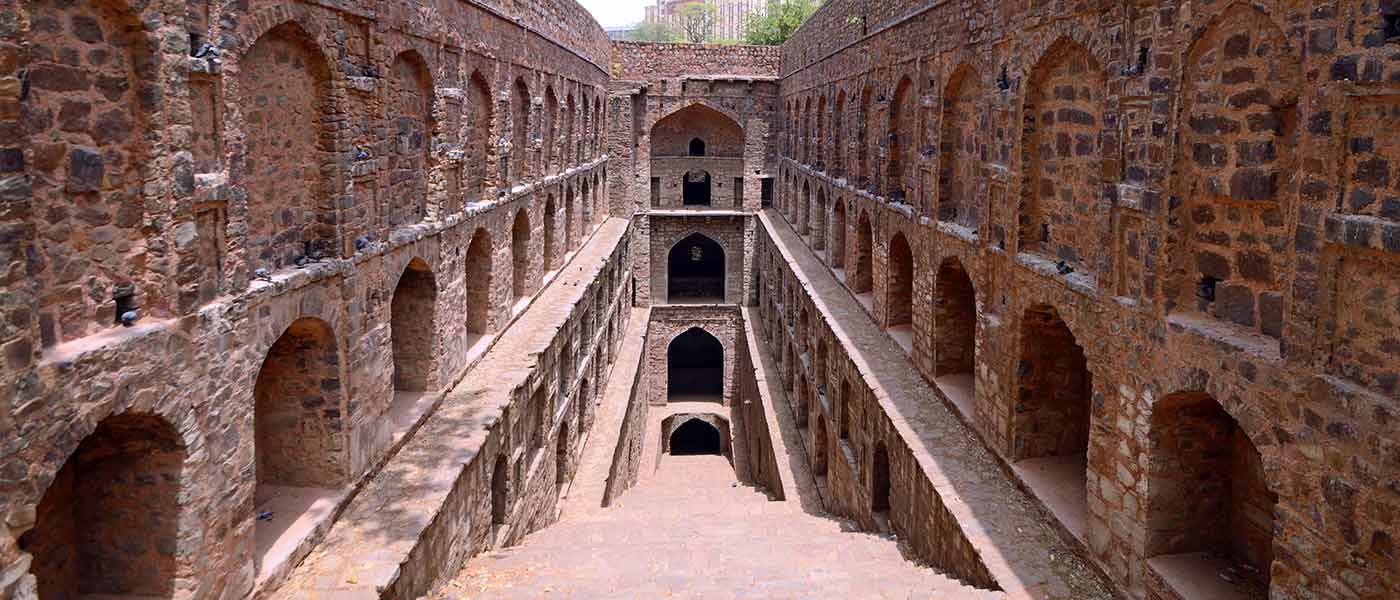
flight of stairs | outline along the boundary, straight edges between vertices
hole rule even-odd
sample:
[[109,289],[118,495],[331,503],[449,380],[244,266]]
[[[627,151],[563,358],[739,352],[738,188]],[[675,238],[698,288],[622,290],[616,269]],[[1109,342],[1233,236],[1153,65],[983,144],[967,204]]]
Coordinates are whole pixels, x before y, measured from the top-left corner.
[[905,560],[894,539],[853,530],[841,520],[805,513],[797,502],[771,502],[763,491],[738,482],[730,464],[722,456],[665,456],[656,474],[622,496],[609,508],[563,515],[561,522],[527,537],[521,545],[474,557],[459,576],[437,592],[440,598],[999,598],[1001,593],[973,590],[950,578]]

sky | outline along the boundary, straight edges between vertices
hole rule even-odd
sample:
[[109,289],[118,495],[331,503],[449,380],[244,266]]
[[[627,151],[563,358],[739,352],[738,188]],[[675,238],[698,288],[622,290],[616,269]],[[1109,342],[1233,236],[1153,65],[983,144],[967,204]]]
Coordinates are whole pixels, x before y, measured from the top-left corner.
[[592,13],[595,19],[605,28],[621,27],[638,23],[642,21],[644,16],[644,7],[654,3],[654,0],[579,0],[580,4]]

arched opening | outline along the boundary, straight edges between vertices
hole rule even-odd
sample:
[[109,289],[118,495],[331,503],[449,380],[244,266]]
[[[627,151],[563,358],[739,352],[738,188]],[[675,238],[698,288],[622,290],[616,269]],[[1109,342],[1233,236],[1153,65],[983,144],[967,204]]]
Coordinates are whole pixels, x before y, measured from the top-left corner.
[[813,209],[812,222],[812,245],[813,249],[818,251],[819,257],[826,246],[827,230],[827,204],[824,189],[819,187],[816,196],[816,203]]
[[[501,525],[506,523],[509,510],[510,492],[510,475],[506,458],[503,453],[497,457],[493,467],[490,486],[491,492],[491,512],[493,525]],[[500,452],[505,453],[504,448]]]
[[976,136],[980,129],[979,116],[977,74],[969,67],[963,66],[956,72],[947,85],[943,100],[939,163],[939,195],[937,213],[937,220],[958,224],[975,229],[980,220],[975,200],[976,196],[975,185],[980,176],[977,170],[979,155]]
[[873,91],[871,87],[867,86],[862,90],[860,100],[856,126],[857,130],[857,174],[856,187],[863,189],[868,189],[872,181],[871,172],[869,166],[869,157],[870,147],[868,131],[870,129],[869,122],[873,118],[872,103]]
[[827,432],[825,420],[822,416],[818,415],[815,420],[816,424],[814,430],[814,449],[812,459],[812,465],[813,473],[819,477],[825,477],[827,474],[828,454],[827,443]]
[[576,128],[576,119],[577,107],[574,94],[570,91],[566,96],[564,124],[564,140],[561,150],[561,163],[568,164],[577,161],[575,148],[577,144],[578,134]]
[[861,212],[856,230],[855,271],[851,278],[851,287],[858,297],[867,296],[861,300],[870,307],[873,292],[872,279],[872,254],[873,227],[867,212]]
[[841,177],[846,173],[844,139],[844,114],[846,107],[846,90],[841,90],[838,94],[832,117],[833,151],[833,161],[832,176]]
[[683,178],[683,206],[709,206],[711,202],[711,176],[707,171],[697,169],[686,172]]
[[714,336],[701,328],[692,328],[673,339],[667,348],[667,402],[723,402],[724,349],[722,343]]
[[555,241],[555,230],[558,225],[555,201],[553,194],[548,194],[544,212],[543,234],[544,238],[544,271],[554,271],[560,267],[561,262],[558,256]]
[[543,142],[542,147],[544,155],[544,169],[546,173],[552,172],[555,167],[555,147],[557,143],[556,135],[555,119],[559,109],[558,101],[552,86],[547,86],[545,92],[545,105],[543,115]]
[[884,441],[878,441],[872,456],[872,466],[870,479],[871,501],[871,511],[878,516],[887,514],[891,507],[891,484],[888,454]]
[[391,338],[394,372],[394,391],[417,392],[426,391],[432,379],[435,333],[436,286],[434,276],[426,263],[418,258],[414,258],[403,271],[391,301]]
[[943,261],[936,276],[933,300],[933,321],[934,373],[936,385],[968,416],[975,414],[975,340],[977,325],[975,290],[968,274],[957,257],[951,257]]
[[892,336],[908,352],[912,352],[912,297],[914,276],[913,267],[913,256],[908,242],[903,233],[896,233],[891,239],[888,253],[886,299],[887,326]]
[[809,181],[804,181],[803,184],[799,219],[797,225],[798,233],[804,237],[811,235],[810,216],[812,205],[812,200]]
[[833,221],[831,233],[831,243],[830,252],[833,268],[839,271],[844,271],[845,266],[847,218],[846,207],[844,202],[838,197],[833,212]]
[[321,509],[339,495],[339,488],[349,477],[343,419],[346,412],[342,394],[341,366],[335,335],[329,324],[316,318],[305,317],[294,321],[270,348],[257,376],[254,388],[256,552],[255,572],[265,574],[284,555],[273,551],[280,543],[293,543],[288,537],[307,535],[305,531],[291,528],[300,515]]
[[564,231],[565,253],[566,254],[575,248],[578,235],[578,229],[575,217],[575,211],[574,206],[577,200],[575,189],[567,186],[563,202],[565,214],[563,222]]
[[467,166],[468,170],[464,190],[469,200],[480,200],[489,177],[487,170],[488,154],[492,151],[491,132],[493,117],[493,96],[485,78],[478,72],[472,72],[469,101],[465,109],[469,112],[466,118],[470,128],[466,133],[468,156],[472,157]]
[[[117,324],[124,295],[141,304],[142,315],[169,316],[170,297],[162,250],[147,249],[148,243],[165,243],[161,228],[152,226],[145,190],[152,173],[164,172],[151,161],[151,111],[169,107],[152,99],[151,86],[161,63],[157,28],[142,26],[146,4],[110,2],[25,2],[22,8],[7,8],[5,21],[32,23],[20,33],[14,25],[6,25],[5,71],[9,80],[5,112],[5,177],[23,175],[25,216],[13,215],[6,221],[26,224],[27,277],[35,279],[38,305],[24,313],[38,334],[36,341],[47,347],[90,335]],[[300,219],[319,208],[322,161],[331,158],[318,148],[328,129],[302,126],[294,135],[282,130],[275,141],[266,136],[273,128],[247,123],[248,149],[264,150],[258,157],[248,152],[244,180],[248,192],[250,257],[266,253],[270,269],[290,263],[304,240],[317,240],[314,218]],[[260,88],[243,77],[243,97],[250,100],[291,89],[303,95],[288,100],[288,111],[257,111],[259,117],[317,123],[329,83],[323,57],[296,27],[280,27],[268,33],[254,45],[256,64],[245,69],[285,73],[269,60],[274,52],[292,53],[304,62],[294,76]],[[200,277],[200,300],[211,299],[223,289],[225,212],[222,207],[196,216],[200,245],[189,253],[199,268],[181,270]],[[216,136],[191,145],[199,172],[217,172],[223,154]],[[287,195],[275,194],[272,172],[280,172]],[[279,230],[269,222],[288,217],[288,227]],[[189,86],[195,93],[214,94],[208,87]],[[285,244],[274,234],[295,238]],[[283,146],[307,152],[282,152]],[[38,154],[21,155],[32,146]]]
[[1015,467],[1037,496],[1054,500],[1046,504],[1071,533],[1082,539],[1087,530],[1087,452],[1090,434],[1092,380],[1083,349],[1053,306],[1037,305],[1027,309],[1022,317],[1017,389],[1012,413],[1013,457]]
[[529,126],[531,103],[530,91],[522,79],[516,79],[515,86],[512,118],[511,159],[511,180],[515,182],[524,182],[529,176]]
[[[570,466],[570,442],[568,421],[566,420],[561,423],[557,434],[556,447],[556,484],[557,488],[562,489],[567,482]],[[582,403],[582,397],[577,400]]]
[[725,256],[722,247],[716,242],[703,234],[695,233],[683,239],[672,248],[668,256],[667,283],[667,302],[672,303],[723,303],[725,298]]
[[1098,274],[1107,266],[1112,249],[1104,247],[1104,240],[1110,239],[1108,205],[1102,193],[1105,181],[1119,177],[1105,171],[1105,161],[1116,162],[1109,155],[1115,148],[1103,147],[1104,133],[1107,85],[1102,70],[1089,50],[1069,40],[1060,40],[1049,49],[1033,69],[1027,83],[1022,134],[1023,159],[1020,214],[1018,220],[1019,250],[1063,261],[1077,269]]
[[915,133],[916,119],[914,115],[913,85],[910,78],[906,76],[899,81],[889,112],[888,151],[889,162],[887,192],[890,198],[896,201],[905,201],[910,195],[905,191],[913,188],[912,175],[912,162],[908,156],[911,143],[916,137]]
[[29,570],[36,578],[38,598],[76,598],[87,595],[173,598],[178,570],[177,562],[180,482],[186,453],[179,434],[159,416],[129,413],[106,418],[81,443],[54,477],[35,510],[33,528],[18,537],[19,549],[34,556]]
[[854,401],[849,382],[843,379],[841,383],[839,399],[837,399],[839,407],[838,414],[838,435],[841,440],[845,440],[849,439],[849,429],[851,409],[851,405]]
[[1276,496],[1267,486],[1260,452],[1235,420],[1208,394],[1200,392],[1178,392],[1162,398],[1153,406],[1148,443],[1150,450],[1147,505],[1147,556],[1154,559],[1148,562],[1170,584],[1176,583],[1183,566],[1209,564],[1212,571],[1233,573],[1231,582],[1210,581],[1210,585],[1224,585],[1243,592],[1240,597],[1266,597],[1269,583]]
[[826,157],[827,136],[826,127],[826,97],[823,95],[819,97],[815,116],[816,120],[816,137],[817,141],[816,158],[816,169],[823,171],[826,169],[825,161]]
[[703,103],[694,103],[679,109],[658,120],[650,129],[650,167],[652,190],[651,202],[654,207],[671,208],[682,206],[713,206],[716,193],[727,188],[733,182],[745,177],[744,167],[745,143],[744,131],[736,121],[727,114]]
[[531,231],[527,214],[524,208],[516,212],[512,229],[512,288],[513,296],[517,299],[528,297],[532,292],[530,281],[530,243]]
[[699,419],[690,419],[675,429],[671,434],[669,446],[671,455],[675,456],[694,455],[721,455],[721,438],[719,430],[711,424]]
[[429,156],[433,129],[433,82],[425,61],[416,51],[409,50],[398,54],[393,63],[389,94],[389,130],[393,136],[392,150],[386,156],[390,182],[384,210],[385,224],[391,227],[420,222],[427,214]]
[[296,258],[307,254],[308,246],[327,255],[335,254],[333,219],[318,218],[333,212],[324,175],[334,161],[326,151],[336,134],[327,128],[307,125],[332,121],[323,118],[330,104],[330,68],[313,38],[297,25],[289,23],[277,26],[260,37],[240,60],[239,85],[246,143],[243,185],[248,195],[247,231],[244,251],[248,257],[257,257],[262,266],[272,269],[294,264]]
[[466,319],[467,323],[466,329],[469,336],[481,336],[487,333],[490,327],[490,311],[491,307],[490,292],[492,284],[492,244],[489,232],[484,228],[479,228],[474,232],[465,257]]

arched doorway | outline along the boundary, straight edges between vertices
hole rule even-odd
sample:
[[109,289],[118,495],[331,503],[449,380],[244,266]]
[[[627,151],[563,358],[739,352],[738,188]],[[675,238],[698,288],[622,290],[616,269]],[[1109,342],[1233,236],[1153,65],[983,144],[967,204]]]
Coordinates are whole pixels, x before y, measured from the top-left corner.
[[814,435],[814,449],[812,459],[812,465],[813,473],[819,477],[825,477],[827,473],[827,436],[826,421],[824,417],[819,415],[815,418],[816,423]]
[[1175,563],[1199,564],[1202,559],[1218,561],[1217,569],[1236,574],[1231,584],[1244,589],[1255,588],[1255,595],[1266,597],[1273,555],[1274,514],[1278,496],[1268,488],[1259,451],[1241,427],[1210,394],[1199,392],[1177,392],[1159,399],[1152,409],[1148,442],[1150,457],[1146,508],[1148,527],[1146,554],[1154,566]]
[[935,383],[967,416],[975,413],[975,342],[977,319],[974,288],[969,276],[958,258],[951,257],[943,261],[936,276],[933,302],[933,325],[934,369]]
[[391,338],[394,372],[394,391],[421,392],[427,390],[432,377],[433,352],[435,337],[435,322],[436,286],[432,272],[424,261],[415,257],[403,271],[391,302]]
[[273,549],[294,543],[308,532],[292,526],[302,514],[317,519],[329,516],[315,512],[340,494],[340,489],[349,478],[347,441],[343,419],[346,412],[336,338],[330,325],[316,318],[304,317],[293,322],[270,348],[254,384],[255,524],[255,554],[254,571],[260,578],[276,571],[276,565],[287,556]]
[[887,326],[891,334],[907,353],[912,352],[913,335],[911,326],[914,272],[914,263],[911,248],[903,233],[896,233],[891,239],[889,244],[887,268],[886,307]]
[[831,263],[834,269],[838,271],[843,271],[845,267],[847,216],[845,203],[838,197],[833,212],[830,249]]
[[703,234],[696,233],[685,238],[672,247],[668,256],[667,283],[667,302],[672,303],[722,303],[725,299],[725,252],[718,243]]
[[470,343],[487,333],[491,324],[491,312],[490,293],[492,282],[492,243],[489,232],[484,228],[479,228],[474,232],[466,254],[464,267],[466,294],[466,330]]
[[491,481],[491,503],[492,525],[503,525],[507,519],[509,508],[510,485],[508,464],[504,455],[499,455],[496,460],[493,467]]
[[705,156],[705,152],[706,146],[704,141],[699,138],[693,138],[689,144],[689,156]]
[[873,229],[868,213],[862,212],[859,218],[856,234],[856,241],[855,268],[850,281],[852,290],[859,296],[873,293],[872,278],[872,251]]
[[1087,533],[1087,453],[1090,436],[1092,381],[1083,349],[1054,306],[1037,305],[1027,308],[1022,318],[1016,402],[1012,416],[1012,448],[1014,467],[1038,497],[1058,498],[1051,510],[1070,532],[1082,540]]
[[720,455],[722,452],[720,432],[715,426],[700,419],[694,418],[683,423],[671,433],[669,446],[671,455],[675,456],[696,455]]
[[180,481],[186,453],[179,435],[170,424],[158,416],[131,413],[106,418],[78,446],[54,478],[35,510],[33,528],[18,537],[19,549],[34,556],[29,571],[35,576],[39,598],[76,598],[88,595],[160,597],[169,598],[176,593]]
[[[548,194],[544,210],[543,235],[544,239],[544,263],[543,270],[547,272],[555,270],[561,266],[555,242],[556,234],[557,220],[555,199],[553,194]],[[568,250],[567,241],[567,228],[566,231],[566,251]]]
[[722,343],[714,336],[701,328],[692,328],[673,339],[668,347],[667,358],[667,402],[703,401],[712,402],[723,402],[723,386],[724,349]]
[[687,172],[683,177],[683,206],[709,206],[711,202],[711,177],[708,172],[700,169],[696,169]]
[[512,288],[513,296],[517,299],[529,296],[532,292],[529,281],[530,271],[530,245],[531,231],[528,217],[524,208],[516,212],[512,230]]
[[888,453],[884,441],[877,442],[872,458],[871,484],[871,511],[877,515],[887,514],[891,507],[891,486]]

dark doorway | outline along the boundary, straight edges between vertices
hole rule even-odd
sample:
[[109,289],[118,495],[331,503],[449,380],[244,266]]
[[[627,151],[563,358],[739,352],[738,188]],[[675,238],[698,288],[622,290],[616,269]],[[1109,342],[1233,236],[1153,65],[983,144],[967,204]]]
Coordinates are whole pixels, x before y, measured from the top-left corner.
[[691,419],[680,426],[670,436],[670,454],[675,455],[721,455],[720,433],[714,426],[699,419]]
[[709,206],[711,202],[711,177],[708,172],[701,170],[686,172],[683,178],[683,206]]
[[722,401],[724,350],[719,340],[709,333],[699,328],[693,328],[678,336],[669,344],[667,357],[668,401]]
[[688,236],[671,249],[668,259],[668,302],[707,302],[722,303],[724,299],[724,279],[725,261],[724,252],[718,243],[699,233]]
[[888,459],[888,454],[883,442],[879,442],[873,455],[872,464],[871,487],[871,510],[875,513],[887,513],[890,509],[890,477]]
[[706,148],[705,142],[699,138],[693,138],[689,144],[689,156],[705,156]]

